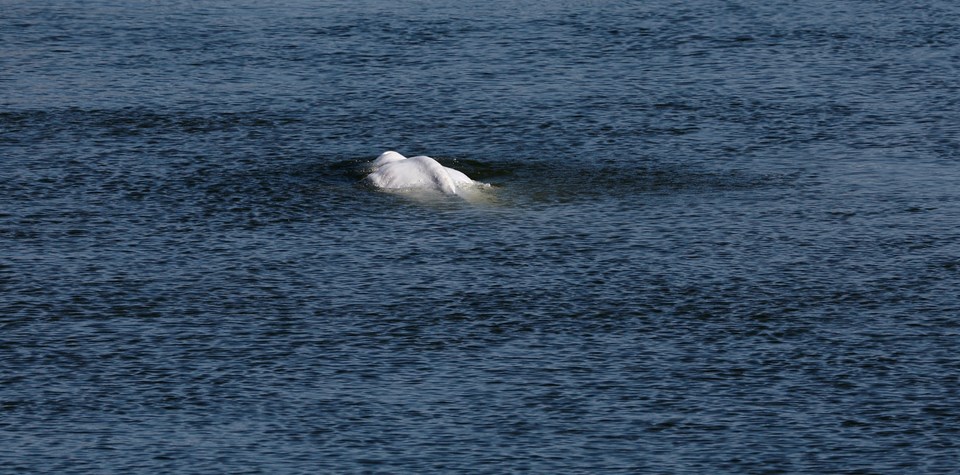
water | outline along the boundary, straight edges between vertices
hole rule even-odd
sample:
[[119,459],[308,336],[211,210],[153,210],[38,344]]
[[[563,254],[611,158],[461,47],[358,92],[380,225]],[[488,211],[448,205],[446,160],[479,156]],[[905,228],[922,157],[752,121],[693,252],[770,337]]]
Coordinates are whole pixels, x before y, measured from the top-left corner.
[[[960,187],[956,186],[960,141],[960,8],[947,1],[863,2],[505,2],[312,2],[0,2],[0,471],[12,473],[415,473],[436,472],[645,473],[953,473],[960,464]],[[377,192],[361,185],[364,165],[386,149],[431,156],[493,186],[479,201]]]

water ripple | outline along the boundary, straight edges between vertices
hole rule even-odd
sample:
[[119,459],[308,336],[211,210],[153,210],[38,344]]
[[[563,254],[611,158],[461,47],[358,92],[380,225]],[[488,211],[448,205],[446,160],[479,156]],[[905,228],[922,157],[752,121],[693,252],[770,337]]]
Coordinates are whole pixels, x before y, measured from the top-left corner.
[[[950,473],[958,464],[958,273],[960,201],[953,178],[957,155],[956,6],[942,1],[887,3],[806,1],[751,5],[716,2],[587,5],[581,2],[432,2],[429,7],[364,0],[345,6],[291,0],[269,5],[251,1],[56,5],[30,1],[5,6],[0,48],[8,74],[0,73],[0,446],[0,464],[11,471],[68,473],[293,472],[653,472]],[[428,155],[493,186],[478,200],[382,193],[361,185],[367,163],[387,148]]]

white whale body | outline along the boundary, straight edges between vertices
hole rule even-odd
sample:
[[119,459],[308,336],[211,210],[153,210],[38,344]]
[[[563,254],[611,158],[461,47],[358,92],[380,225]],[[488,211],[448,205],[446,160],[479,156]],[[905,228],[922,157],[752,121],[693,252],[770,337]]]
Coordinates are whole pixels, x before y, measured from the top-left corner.
[[445,167],[429,156],[417,156],[408,158],[394,151],[388,151],[381,154],[371,165],[375,170],[364,179],[369,183],[378,188],[395,190],[404,189],[419,189],[434,190],[453,195],[458,194],[463,188],[477,183],[459,171]]

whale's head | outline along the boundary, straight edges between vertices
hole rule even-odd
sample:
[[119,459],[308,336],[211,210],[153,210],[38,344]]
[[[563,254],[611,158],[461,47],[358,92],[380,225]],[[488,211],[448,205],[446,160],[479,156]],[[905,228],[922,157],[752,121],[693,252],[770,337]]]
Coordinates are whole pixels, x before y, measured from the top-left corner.
[[372,168],[378,168],[385,164],[398,161],[404,160],[407,158],[399,153],[395,151],[386,151],[380,155],[377,159],[372,162]]

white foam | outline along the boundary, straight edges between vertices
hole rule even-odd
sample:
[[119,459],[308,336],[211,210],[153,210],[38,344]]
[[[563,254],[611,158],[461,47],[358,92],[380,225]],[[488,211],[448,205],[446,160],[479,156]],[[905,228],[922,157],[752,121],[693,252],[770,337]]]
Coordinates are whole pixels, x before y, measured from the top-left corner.
[[382,153],[371,165],[375,170],[364,179],[369,183],[376,187],[383,189],[398,190],[404,189],[415,190],[433,190],[455,195],[459,194],[464,187],[479,184],[460,171],[445,167],[429,156],[418,156],[407,158],[393,150]]

